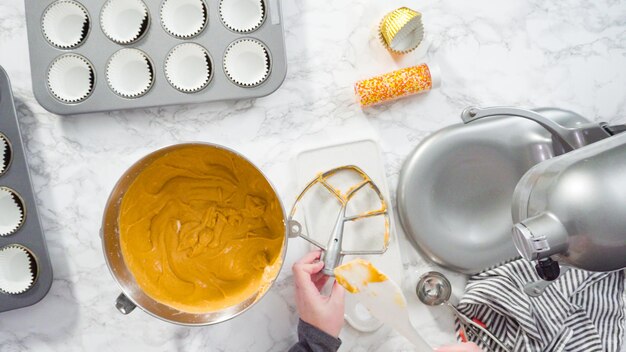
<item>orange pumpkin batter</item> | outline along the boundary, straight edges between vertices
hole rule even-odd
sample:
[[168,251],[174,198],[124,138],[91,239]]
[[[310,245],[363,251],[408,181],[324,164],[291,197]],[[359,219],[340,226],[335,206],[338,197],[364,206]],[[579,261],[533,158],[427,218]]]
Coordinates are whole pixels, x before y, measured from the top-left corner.
[[280,269],[281,255],[285,234],[282,208],[269,183],[253,166],[229,152],[198,144],[172,151],[156,160],[142,171],[131,185],[123,198],[119,217],[121,249],[127,266],[143,291],[157,301],[182,311],[200,313],[215,311],[232,306],[265,291]]
[[363,278],[360,283],[360,287],[366,286],[370,283],[384,282],[389,278],[377,269],[371,262],[360,258],[357,258],[349,262],[342,264],[334,269],[335,278],[338,283],[351,293],[356,293],[360,292],[360,288],[354,285],[346,278],[345,274],[356,272],[362,276]]

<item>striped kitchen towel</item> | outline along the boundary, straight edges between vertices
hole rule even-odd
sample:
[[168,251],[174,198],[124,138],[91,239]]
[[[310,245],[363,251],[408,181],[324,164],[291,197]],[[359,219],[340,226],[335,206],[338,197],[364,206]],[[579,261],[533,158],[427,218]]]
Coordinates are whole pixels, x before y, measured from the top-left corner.
[[[523,288],[526,283],[539,279],[532,264],[524,260],[520,259],[476,275],[468,281],[465,293],[458,306],[460,312],[471,318],[476,318],[485,324],[492,333],[515,351],[586,352],[618,352],[624,338],[625,309],[624,294],[624,271],[608,273],[597,273],[574,269],[568,271],[562,275],[538,297],[530,297],[524,293]],[[480,345],[480,341],[473,341]]]

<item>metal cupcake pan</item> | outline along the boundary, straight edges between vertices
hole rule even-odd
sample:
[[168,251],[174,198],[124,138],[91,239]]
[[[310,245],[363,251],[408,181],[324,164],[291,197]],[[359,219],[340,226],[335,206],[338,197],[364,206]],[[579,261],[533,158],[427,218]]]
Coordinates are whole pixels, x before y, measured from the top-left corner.
[[49,291],[53,280],[51,264],[39,218],[18,124],[10,83],[6,73],[0,66],[0,312],[29,306],[41,300]]
[[34,94],[41,105],[51,112],[64,115],[113,110],[262,97],[270,94],[280,87],[285,78],[287,68],[281,10],[278,0],[113,0],[99,1],[77,0],[45,0],[41,1],[25,1]]

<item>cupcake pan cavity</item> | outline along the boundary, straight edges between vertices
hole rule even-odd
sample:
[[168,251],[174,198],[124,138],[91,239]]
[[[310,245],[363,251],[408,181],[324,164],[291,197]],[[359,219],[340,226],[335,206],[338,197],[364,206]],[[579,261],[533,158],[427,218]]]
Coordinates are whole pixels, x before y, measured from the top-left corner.
[[36,260],[28,248],[21,245],[8,245],[0,249],[0,293],[15,295],[21,294],[29,290],[35,282],[37,270]]
[[4,134],[0,132],[0,177],[9,169],[11,163],[12,157],[12,151],[11,144],[8,138]]
[[185,39],[191,38],[202,32],[208,22],[208,8],[206,4],[203,0],[163,0],[161,7],[160,15],[163,28],[171,35],[178,38]]
[[[34,94],[40,104],[49,111],[63,115],[169,105],[256,98],[270,94],[280,87],[286,75],[286,60],[281,12],[278,0],[108,0],[97,1],[76,0],[42,0],[25,2]],[[52,44],[43,33],[43,17],[47,9],[56,7],[60,2],[77,4],[86,10],[90,25],[84,40],[76,46],[66,49]],[[241,39],[251,39],[263,44],[270,67],[268,74],[256,79],[248,77],[242,80],[226,70],[224,56],[229,46]],[[123,49],[140,50],[148,60],[138,73],[122,77],[114,76],[113,72],[124,71],[112,59]],[[200,62],[197,47],[185,44],[195,44],[205,49],[207,54],[200,54],[209,65],[193,65],[188,68],[174,69],[184,61]],[[152,73],[150,79],[146,80],[146,68]],[[182,54],[190,52],[191,56],[186,57]],[[199,77],[190,77],[196,73]]]
[[190,43],[185,43],[177,46],[169,53],[165,63],[165,74],[169,83],[176,89],[182,92],[191,93],[197,92],[205,88],[209,83],[213,71],[212,62],[207,50],[198,44]]
[[271,61],[269,52],[264,44],[255,39],[245,38],[233,42],[228,48],[224,56],[223,63],[224,69],[229,79],[236,84],[246,87],[252,87],[263,83],[270,73],[271,69]]
[[[48,292],[52,283],[52,269],[31,184],[31,180],[25,157],[22,139],[20,133],[10,83],[5,71],[0,66],[0,155],[2,151],[3,141],[7,141],[10,149],[10,162],[5,164],[4,173],[0,174],[0,312],[16,309],[32,305],[41,300]],[[59,54],[62,49],[55,49]],[[6,157],[6,146],[3,153]]]
[[106,78],[109,85],[110,89],[120,96],[127,98],[136,98],[141,96],[148,92],[152,86],[154,81],[154,68],[149,57],[145,53],[140,50],[131,48],[122,49],[115,53],[108,61],[106,71]]
[[55,59],[49,67],[47,75],[47,83],[50,93],[57,99],[62,102],[70,104],[81,102],[89,97],[93,91],[95,80],[95,72],[93,66],[87,59],[82,56],[74,54],[65,54]]
[[58,0],[49,5],[43,14],[41,26],[44,35],[50,44],[61,49],[71,49],[80,46],[87,37],[90,27],[90,20],[89,15],[84,6],[77,2],[72,0]]
[[0,236],[4,237],[9,236],[17,232],[24,222],[26,214],[25,206],[21,197],[16,191],[8,187],[0,186]]
[[265,18],[265,5],[263,0],[220,0],[220,17],[224,25],[233,31],[243,33],[251,32],[257,29],[262,25]]
[[150,20],[148,6],[141,0],[107,0],[102,9],[100,15],[100,24],[103,32],[113,42],[124,45],[131,44],[139,40],[148,31]]

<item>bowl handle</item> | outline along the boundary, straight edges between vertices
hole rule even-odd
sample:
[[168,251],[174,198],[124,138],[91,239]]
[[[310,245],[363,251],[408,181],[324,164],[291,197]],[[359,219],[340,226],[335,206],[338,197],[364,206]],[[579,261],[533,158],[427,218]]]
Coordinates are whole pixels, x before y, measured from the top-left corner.
[[125,315],[126,315],[132,312],[136,307],[136,305],[126,296],[122,293],[117,297],[115,306],[118,310],[120,312]]

